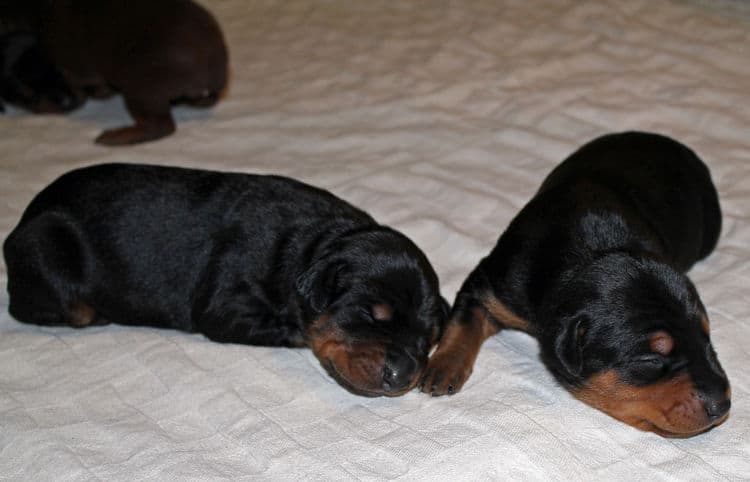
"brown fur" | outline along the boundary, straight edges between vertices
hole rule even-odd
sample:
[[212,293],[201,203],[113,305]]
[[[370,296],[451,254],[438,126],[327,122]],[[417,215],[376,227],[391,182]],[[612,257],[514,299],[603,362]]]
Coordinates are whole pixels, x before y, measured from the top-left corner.
[[486,339],[499,331],[498,327],[492,321],[485,310],[476,306],[471,312],[472,316],[469,320],[450,319],[436,351],[431,357],[429,366],[422,379],[422,389],[435,395],[446,394],[451,394],[460,389],[471,374],[473,366],[481,346]]
[[708,336],[710,335],[710,324],[707,316],[704,314],[701,319],[701,326],[705,334]]
[[93,323],[96,318],[96,313],[94,309],[88,305],[80,302],[76,302],[71,306],[70,313],[70,317],[69,321],[71,326],[76,327],[84,327]]
[[666,356],[669,355],[674,347],[674,339],[670,335],[663,331],[660,331],[651,336],[650,341],[650,347],[653,352]]
[[503,325],[503,327],[523,331],[531,334],[533,331],[532,327],[528,321],[516,315],[496,297],[491,294],[487,294],[481,303],[493,318]]
[[393,316],[393,308],[388,304],[384,303],[380,303],[372,306],[372,311],[373,317],[377,320],[385,321],[390,320]]
[[573,392],[575,397],[617,419],[642,430],[654,432],[667,437],[689,437],[708,429],[717,424],[709,421],[692,379],[687,375],[681,375],[663,382],[642,387],[632,386],[620,380],[615,371],[611,370],[591,377],[583,387]]
[[135,121],[134,125],[105,131],[97,139],[98,143],[108,145],[124,145],[154,140],[171,134],[176,129],[170,107],[176,102],[204,108],[215,104],[226,91],[228,76],[228,55],[220,27],[209,12],[191,0],[75,0],[61,0],[53,2],[40,2],[32,16],[39,17],[35,29],[43,47],[69,84],[75,91],[98,97],[114,91],[121,93],[128,111]]
[[[345,341],[342,331],[329,323],[330,315],[324,314],[313,323],[308,332],[308,343],[313,352],[332,377],[339,383],[353,392],[364,394],[379,392],[382,385],[382,368],[385,363],[385,352],[382,345],[373,343],[369,346],[363,343],[357,344],[356,350],[352,350]],[[387,394],[391,396],[398,396],[412,389],[417,379],[407,390]]]

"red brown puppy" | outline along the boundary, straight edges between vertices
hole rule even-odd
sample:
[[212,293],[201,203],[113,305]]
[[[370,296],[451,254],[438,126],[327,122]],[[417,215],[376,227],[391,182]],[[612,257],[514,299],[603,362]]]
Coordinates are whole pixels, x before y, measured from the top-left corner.
[[538,192],[511,223],[491,253],[483,260],[462,285],[438,348],[430,360],[421,384],[423,390],[437,396],[459,390],[469,376],[482,341],[504,327],[526,331],[539,339],[542,358],[557,380],[579,399],[634,427],[671,437],[690,437],[724,421],[730,408],[730,385],[711,344],[707,314],[695,288],[684,273],[713,250],[720,232],[721,215],[717,194],[705,165],[691,150],[674,140],[654,134],[632,132],[605,136],[588,143],[553,170]]
[[41,49],[35,36],[24,32],[17,32],[0,36],[0,112],[4,111],[2,102],[4,101],[35,113],[64,113],[75,109],[85,102],[85,97],[75,94]]
[[37,35],[41,46],[72,88],[93,97],[105,97],[115,92],[121,93],[135,124],[105,131],[96,140],[99,144],[112,145],[130,144],[158,139],[174,132],[175,124],[171,114],[171,106],[177,102],[197,106],[210,106],[216,103],[226,86],[228,74],[228,55],[220,28],[210,13],[190,0],[9,0],[6,5],[0,6],[0,13],[10,19],[8,23],[22,29],[27,29]]

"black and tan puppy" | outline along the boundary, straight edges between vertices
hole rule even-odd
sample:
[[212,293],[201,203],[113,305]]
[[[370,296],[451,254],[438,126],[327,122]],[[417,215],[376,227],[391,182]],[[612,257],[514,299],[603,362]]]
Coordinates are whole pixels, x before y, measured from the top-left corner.
[[330,375],[351,392],[365,396],[400,395],[416,386],[449,308],[439,293],[438,278],[425,256],[405,235],[376,223],[370,216],[329,193],[284,177],[237,174],[142,165],[105,164],[66,173],[37,195],[4,245],[11,316],[26,323],[80,327],[108,322],[169,328],[202,333],[212,340],[235,343],[311,348]]
[[15,32],[0,36],[0,111],[3,110],[2,101],[36,113],[65,113],[78,107],[85,101],[84,97],[75,93],[41,48],[35,35],[22,32]]
[[228,73],[228,55],[220,28],[210,13],[190,0],[8,0],[0,5],[0,13],[12,27],[29,31],[37,36],[43,50],[76,93],[97,98],[106,97],[116,92],[120,92],[136,125],[104,131],[97,139],[98,144],[121,145],[154,140],[171,134],[176,128],[170,109],[175,102],[198,106],[212,106],[226,88]]
[[550,173],[538,192],[510,224],[491,253],[481,261],[462,286],[439,346],[426,368],[422,389],[437,396],[459,390],[470,374],[481,342],[504,327],[522,330],[539,338],[542,358],[559,382],[579,399],[631,425],[666,436],[687,437],[706,430],[726,419],[730,404],[730,385],[711,344],[706,310],[685,271],[713,250],[720,232],[721,216],[717,195],[706,167],[690,149],[666,137],[645,133],[627,133],[603,136],[582,147]]

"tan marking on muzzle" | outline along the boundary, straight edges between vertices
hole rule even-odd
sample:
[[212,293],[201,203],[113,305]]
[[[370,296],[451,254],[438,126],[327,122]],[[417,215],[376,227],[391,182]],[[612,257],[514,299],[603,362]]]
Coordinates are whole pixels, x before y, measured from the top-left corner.
[[702,402],[690,376],[684,373],[668,380],[642,387],[630,385],[621,380],[614,369],[594,376],[588,379],[585,386],[572,392],[575,397],[617,419],[642,430],[651,431],[666,437],[689,437],[700,433],[721,422],[713,423],[709,421]]
[[379,343],[370,343],[358,342],[353,345],[347,342],[341,329],[328,323],[331,318],[331,314],[324,314],[312,323],[308,331],[308,343],[313,352],[324,367],[328,366],[333,371],[332,376],[343,386],[375,395],[384,394],[382,373],[385,362],[385,347]]

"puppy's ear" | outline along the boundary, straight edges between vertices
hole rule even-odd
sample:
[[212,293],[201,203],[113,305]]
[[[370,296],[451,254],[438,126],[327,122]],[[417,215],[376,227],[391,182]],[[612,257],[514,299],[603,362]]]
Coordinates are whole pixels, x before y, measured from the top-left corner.
[[321,259],[312,263],[296,280],[296,290],[298,294],[307,304],[311,310],[318,314],[323,312],[333,303],[340,293],[343,274],[346,269],[346,264],[341,261],[333,261],[326,259]]
[[575,377],[580,376],[583,369],[583,346],[587,328],[587,323],[585,317],[578,316],[565,322],[563,328],[558,334],[554,345],[557,358],[568,372]]

